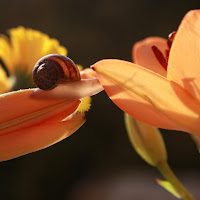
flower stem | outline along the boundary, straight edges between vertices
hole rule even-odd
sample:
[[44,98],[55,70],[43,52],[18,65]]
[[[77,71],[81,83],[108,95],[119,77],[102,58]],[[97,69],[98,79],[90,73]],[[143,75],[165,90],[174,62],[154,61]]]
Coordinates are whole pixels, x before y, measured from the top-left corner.
[[157,167],[158,169],[161,173],[166,179],[167,180],[173,185],[176,190],[180,195],[182,199],[187,200],[195,200],[194,198],[186,189],[181,183],[175,175],[169,166],[167,162],[163,161],[159,163],[158,163]]

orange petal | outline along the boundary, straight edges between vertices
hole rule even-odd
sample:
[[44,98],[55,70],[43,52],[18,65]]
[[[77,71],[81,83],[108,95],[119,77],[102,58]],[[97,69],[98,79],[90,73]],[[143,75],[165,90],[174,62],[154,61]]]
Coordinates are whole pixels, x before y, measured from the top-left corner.
[[150,125],[162,128],[171,129],[184,130],[191,133],[200,134],[199,125],[200,121],[199,120],[200,107],[197,101],[196,101],[181,87],[175,83],[169,81],[164,77],[143,68],[133,63],[119,60],[103,60],[96,63],[92,67],[97,73],[99,79],[105,90],[114,103],[125,112],[137,119]]
[[167,78],[174,81],[183,87],[196,98],[200,101],[200,10],[194,10],[188,12],[183,19],[179,27],[172,45],[170,52],[168,65],[168,69]]
[[39,100],[30,96],[35,90],[31,89],[29,90],[23,90],[15,92],[8,93],[0,96],[0,109],[1,113],[0,118],[0,134],[10,133],[8,132],[15,130],[34,125],[46,120],[54,116],[58,116],[61,112],[65,111],[65,115],[61,120],[68,116],[76,110],[81,100],[53,100],[45,98]]
[[23,90],[4,94],[0,96],[0,109],[1,113],[0,118],[0,161],[6,160],[22,155],[45,148],[63,139],[71,134],[79,128],[83,124],[85,120],[83,115],[76,115],[75,112],[78,106],[79,106],[80,100],[69,100],[65,99],[61,100],[49,99],[48,97],[39,99],[32,97],[31,95],[34,91],[34,89],[27,90]]
[[35,125],[24,128],[10,132],[9,133],[0,135],[0,161],[4,161],[10,159],[26,154],[43,149],[60,141],[64,139],[69,136],[81,127],[85,121],[84,115],[80,115],[79,117],[76,117],[66,121],[58,121],[60,122],[50,121],[51,122],[45,121],[43,122],[38,125]]
[[132,55],[134,63],[135,63],[148,69],[163,76],[166,76],[167,72],[166,71],[158,61],[155,56],[152,49],[152,46],[156,46],[165,56],[165,52],[168,48],[167,44],[167,40],[163,38],[159,37],[149,37],[144,40],[138,42],[133,46]]

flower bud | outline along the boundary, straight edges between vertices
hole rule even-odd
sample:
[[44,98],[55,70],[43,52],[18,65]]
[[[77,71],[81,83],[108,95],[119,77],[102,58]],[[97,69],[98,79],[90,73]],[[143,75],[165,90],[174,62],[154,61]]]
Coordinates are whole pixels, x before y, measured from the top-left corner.
[[125,114],[125,123],[127,132],[130,140],[134,148],[139,155],[149,164],[153,166],[157,166],[158,163],[167,160],[167,155],[165,146],[160,132],[157,128],[153,127],[150,126],[146,124],[136,120],[126,113]]

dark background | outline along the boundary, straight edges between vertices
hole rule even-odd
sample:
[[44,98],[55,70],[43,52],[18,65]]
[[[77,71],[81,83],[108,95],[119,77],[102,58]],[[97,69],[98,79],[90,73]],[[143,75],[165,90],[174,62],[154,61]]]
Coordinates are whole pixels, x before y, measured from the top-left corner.
[[[63,200],[121,200],[166,199],[171,200],[175,199],[155,183],[155,178],[161,178],[160,174],[153,168],[147,165],[133,150],[126,134],[123,121],[123,112],[113,104],[106,94],[103,92],[97,96],[93,97],[93,105],[87,116],[87,121],[77,132],[65,140],[47,149],[8,161],[0,163],[0,193],[1,199],[16,200],[52,200],[56,199]],[[76,62],[86,67],[104,58],[117,58],[131,61],[131,48],[135,42],[149,36],[156,36],[167,37],[170,32],[176,30],[182,18],[187,11],[200,7],[200,0],[177,1],[143,0],[117,0],[113,1],[107,0],[96,1],[58,0],[0,0],[0,32],[5,34],[8,29],[21,25],[39,30],[59,40],[69,51],[68,56]],[[189,135],[184,133],[162,130],[169,156],[169,162],[176,173],[197,199],[200,198],[199,186],[200,182],[200,156]]]

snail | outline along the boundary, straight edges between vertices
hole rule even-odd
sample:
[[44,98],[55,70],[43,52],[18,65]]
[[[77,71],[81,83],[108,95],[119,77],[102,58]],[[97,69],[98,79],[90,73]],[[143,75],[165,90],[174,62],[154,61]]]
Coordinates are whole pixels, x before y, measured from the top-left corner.
[[59,84],[74,81],[78,81],[81,79],[79,70],[78,69],[74,62],[69,58],[65,56],[58,54],[51,54],[43,57],[39,60],[38,60],[33,69],[32,74],[33,80],[36,86],[43,90],[49,90],[54,88]]

